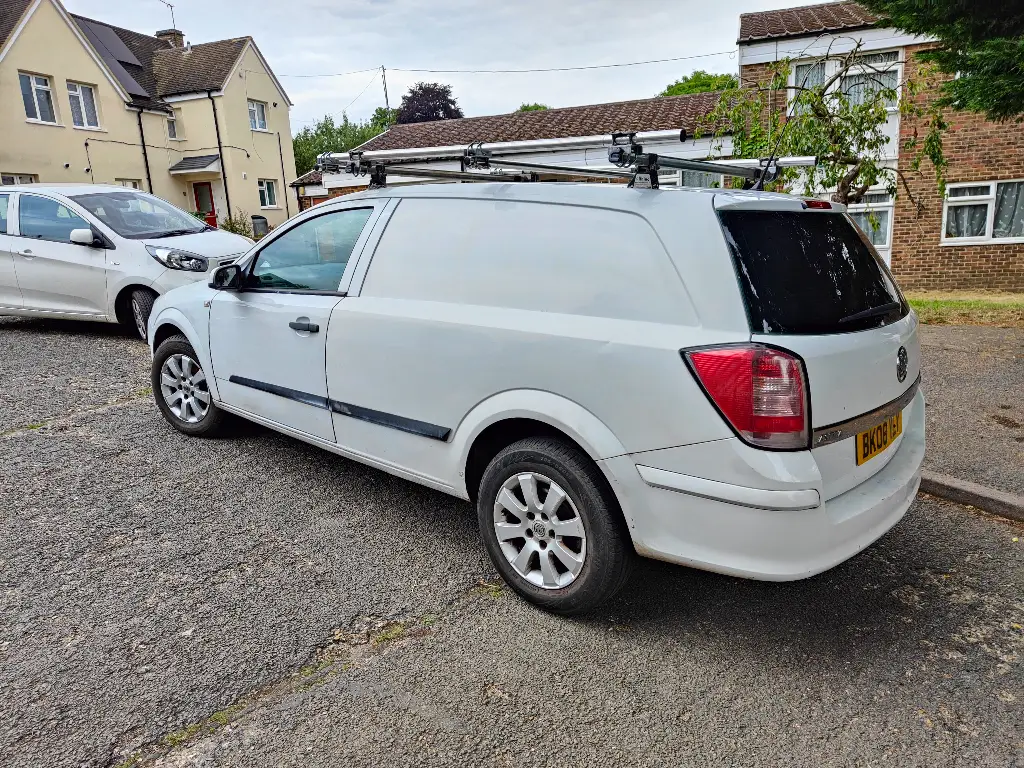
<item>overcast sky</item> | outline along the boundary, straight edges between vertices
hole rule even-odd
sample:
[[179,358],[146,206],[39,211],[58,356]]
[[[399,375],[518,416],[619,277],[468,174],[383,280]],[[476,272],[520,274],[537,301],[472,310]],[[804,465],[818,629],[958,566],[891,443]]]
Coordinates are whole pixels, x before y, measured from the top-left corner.
[[[391,106],[397,106],[408,86],[420,80],[448,83],[467,117],[510,112],[524,102],[540,102],[556,107],[651,97],[675,79],[696,69],[736,73],[735,44],[739,13],[800,5],[797,0],[502,0],[173,0],[176,25],[193,44],[251,34],[291,98],[293,132],[325,114],[346,111],[351,119],[364,119],[385,102],[380,76],[370,72],[331,77],[298,77],[294,75],[320,75],[385,66]],[[171,25],[170,10],[158,0],[63,0],[69,11],[148,34]],[[685,61],[589,71],[515,74],[415,73],[401,69],[510,69],[585,66],[700,55]]]

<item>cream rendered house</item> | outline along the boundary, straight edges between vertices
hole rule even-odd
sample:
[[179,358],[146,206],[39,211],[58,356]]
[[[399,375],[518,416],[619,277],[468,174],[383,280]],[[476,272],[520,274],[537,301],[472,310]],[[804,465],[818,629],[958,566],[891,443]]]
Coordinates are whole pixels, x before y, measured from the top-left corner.
[[299,210],[294,189],[288,185],[296,178],[289,118],[290,101],[251,37],[245,37],[193,45],[186,44],[180,30],[165,30],[152,37],[69,14],[58,0],[0,0],[0,182],[6,184],[33,182],[87,182],[120,184],[150,191],[185,210],[202,212],[211,224],[229,215],[263,215],[273,227]]

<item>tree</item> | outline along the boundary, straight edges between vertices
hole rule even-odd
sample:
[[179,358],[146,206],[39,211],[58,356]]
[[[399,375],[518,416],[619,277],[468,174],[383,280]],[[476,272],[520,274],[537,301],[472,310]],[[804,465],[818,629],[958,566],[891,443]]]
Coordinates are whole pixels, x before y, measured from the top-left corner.
[[861,0],[862,4],[885,19],[893,26],[911,33],[936,38],[939,42],[938,47],[917,54],[922,61],[931,63],[948,76],[959,75],[942,83],[940,105],[984,114],[991,120],[1024,119],[1024,10],[1020,1],[983,3],[964,0]]
[[515,111],[519,112],[542,111],[549,109],[547,105],[539,103],[524,103]]
[[398,110],[385,107],[377,107],[369,120],[371,124],[380,129],[381,133],[395,123]]
[[418,82],[404,95],[396,116],[396,123],[401,124],[427,122],[445,119],[462,118],[464,115],[452,94],[451,86],[434,83]]
[[[717,148],[721,152],[724,136],[732,136],[732,158],[757,158],[789,156],[815,156],[817,164],[809,168],[783,168],[772,189],[795,189],[809,196],[831,190],[833,201],[848,204],[860,202],[872,187],[881,184],[894,196],[900,183],[912,201],[917,203],[899,170],[886,164],[886,156],[892,154],[886,129],[890,106],[898,100],[903,116],[922,118],[928,130],[924,137],[911,136],[904,147],[912,156],[911,167],[916,169],[924,158],[931,160],[941,190],[946,162],[942,149],[942,134],[946,126],[939,109],[913,97],[925,86],[919,82],[892,83],[883,70],[868,62],[857,47],[845,54],[828,53],[810,62],[800,61],[801,80],[788,88],[793,94],[787,110],[785,97],[791,62],[777,62],[768,83],[725,91],[713,111],[702,120],[697,133],[719,137]],[[899,99],[900,88],[906,89],[903,99]]]
[[385,130],[389,125],[383,122],[386,116],[384,108],[378,108],[371,120],[366,122],[353,122],[343,113],[340,122],[336,123],[332,115],[325,116],[312,127],[307,126],[292,138],[297,173],[301,175],[315,168],[317,156],[325,152],[344,152],[367,141]]
[[733,89],[738,87],[737,78],[731,74],[713,74],[702,70],[698,70],[681,78],[668,86],[656,96],[664,97]]

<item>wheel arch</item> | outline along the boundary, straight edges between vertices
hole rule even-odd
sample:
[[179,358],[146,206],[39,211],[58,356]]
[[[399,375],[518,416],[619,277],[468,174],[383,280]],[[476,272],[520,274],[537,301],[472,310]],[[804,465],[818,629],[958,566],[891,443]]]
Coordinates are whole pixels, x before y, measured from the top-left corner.
[[129,306],[131,294],[138,289],[146,290],[151,293],[157,298],[160,294],[150,285],[139,282],[133,282],[125,285],[119,289],[114,299],[113,304],[114,317],[117,322],[124,324],[132,320],[131,315],[131,310]]
[[626,449],[608,427],[597,416],[577,403],[552,393],[534,390],[514,390],[500,393],[480,403],[462,420],[452,440],[459,463],[458,479],[467,498],[475,500],[480,478],[491,458],[507,445],[529,436],[556,436],[575,444],[596,463],[608,480],[616,496],[615,484],[600,459],[625,454]]
[[150,321],[150,325],[152,329],[151,351],[154,355],[160,343],[170,336],[177,334],[183,335],[196,352],[200,363],[207,375],[208,386],[215,400],[219,400],[219,392],[213,370],[208,344],[204,342],[203,338],[186,315],[175,307],[156,307]]

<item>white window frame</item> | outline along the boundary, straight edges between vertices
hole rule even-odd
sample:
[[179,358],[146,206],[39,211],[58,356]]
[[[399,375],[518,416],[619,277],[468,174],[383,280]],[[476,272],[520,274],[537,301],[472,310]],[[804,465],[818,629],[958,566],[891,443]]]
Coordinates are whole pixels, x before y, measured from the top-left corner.
[[[253,100],[248,100],[248,106],[250,125],[252,131],[268,132],[266,115],[267,111],[267,103]],[[260,119],[260,113],[262,110],[262,125]]]
[[[891,249],[892,243],[895,201],[890,194],[888,202],[880,203],[855,203],[847,206],[848,213],[867,213],[884,211],[888,212],[888,225],[886,235],[886,242],[882,244],[873,244],[876,249]],[[885,188],[872,188],[865,194],[889,194]],[[871,233],[864,232],[870,241]]]
[[[1024,178],[1014,178],[1012,179],[986,180],[951,183],[947,185],[943,206],[940,245],[950,246],[988,244],[1017,244],[1024,243],[1024,237],[993,237],[998,185],[1006,183],[1024,183]],[[988,208],[985,235],[976,237],[950,237],[946,236],[947,213],[952,206],[986,204]],[[988,186],[989,190],[988,194],[950,198],[949,193],[951,189]]]
[[[4,186],[39,183],[35,174],[23,174],[0,172],[0,186]],[[10,178],[12,181],[5,181]]]
[[[183,141],[187,138],[182,131],[181,109],[172,109],[172,114],[167,117],[167,133],[169,141]],[[171,135],[172,125],[173,126],[174,136]]]
[[130,179],[116,178],[115,183],[127,188],[142,191],[141,180],[135,179]]
[[[258,179],[258,192],[260,195],[261,209],[279,209],[277,194],[277,190],[276,179]],[[272,190],[274,201],[270,204],[270,195],[268,195],[268,188]],[[264,204],[265,200],[268,204]]]
[[[899,110],[902,93],[904,54],[902,47],[876,50],[861,50],[858,55],[867,55],[891,53],[895,52],[897,56],[896,60],[884,65],[852,65],[846,74],[850,75],[876,73],[882,71],[897,71],[897,98],[892,106],[887,107],[887,111],[891,114]],[[811,58],[791,61],[787,87],[787,114],[792,115],[794,102],[797,93],[796,88],[800,85],[796,81],[796,70],[798,65],[811,64],[815,63],[819,58]],[[838,59],[828,59],[824,61],[825,67],[824,81],[827,81],[839,72],[841,64]],[[841,77],[830,87],[830,92],[841,87]]]
[[[83,125],[79,125],[74,122],[74,109],[71,110],[72,124],[75,128],[85,130],[100,130],[99,105],[95,86],[74,81],[66,81],[69,101],[78,100],[83,121]],[[83,89],[88,89],[91,94],[97,123],[93,124],[88,123],[88,116],[85,105],[85,100]],[[72,87],[76,88],[73,92]]]
[[[60,125],[57,101],[54,97],[53,88],[52,89],[53,78],[49,76],[19,71],[19,97],[21,93],[20,77],[23,75],[29,77],[36,114],[35,119],[26,115],[26,121],[33,123],[47,125]],[[53,113],[53,121],[44,120],[39,117],[40,113],[38,93],[40,90],[48,92],[50,96],[51,109]],[[46,85],[39,85],[36,81],[41,79],[46,82]]]

